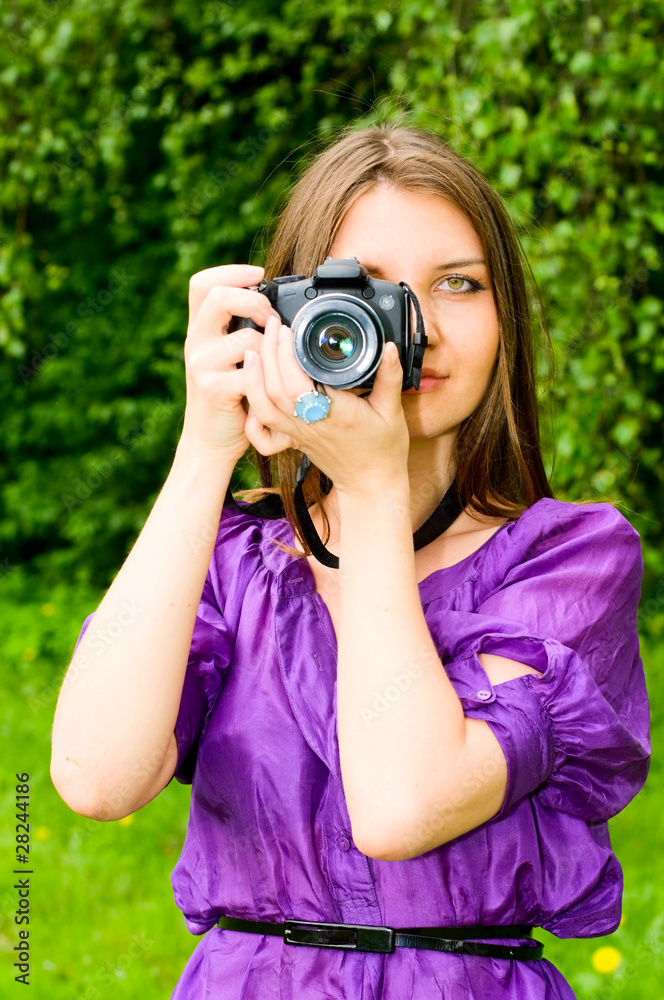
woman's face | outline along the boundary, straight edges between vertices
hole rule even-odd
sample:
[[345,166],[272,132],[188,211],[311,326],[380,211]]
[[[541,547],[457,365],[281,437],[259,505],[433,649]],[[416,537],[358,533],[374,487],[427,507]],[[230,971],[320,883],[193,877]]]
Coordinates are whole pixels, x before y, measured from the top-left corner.
[[402,393],[402,403],[411,438],[430,438],[453,431],[476,409],[489,383],[499,345],[498,319],[479,238],[469,221],[451,202],[435,194],[397,188],[382,182],[359,197],[346,213],[335,236],[329,255],[338,258],[356,257],[367,268],[371,276],[397,283],[405,280],[411,287],[420,302],[428,344],[423,358],[421,388]]

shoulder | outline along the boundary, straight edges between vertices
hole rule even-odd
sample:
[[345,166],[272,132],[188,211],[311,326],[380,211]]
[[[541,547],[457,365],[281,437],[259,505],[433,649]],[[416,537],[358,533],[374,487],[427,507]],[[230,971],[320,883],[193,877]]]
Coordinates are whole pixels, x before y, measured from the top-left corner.
[[497,580],[508,574],[521,577],[553,574],[576,575],[580,586],[596,577],[606,579],[614,575],[619,581],[629,578],[640,585],[643,569],[643,563],[640,536],[623,514],[609,503],[576,503],[547,498],[542,498],[523,512],[517,520],[508,523],[497,534],[491,564]]
[[245,501],[235,500],[235,507],[225,499],[222,509],[217,532],[217,543],[245,540],[262,533],[263,526],[265,522],[263,518],[251,513],[249,503]]
[[239,510],[227,502],[223,505],[218,526],[200,525],[198,532],[195,525],[191,530],[191,543],[193,547],[200,546],[205,538],[205,544],[210,544],[206,532],[216,532],[206,584],[211,587],[219,608],[229,607],[228,601],[240,603],[251,584],[268,587],[269,583],[264,556],[271,535],[279,534],[281,522],[269,520],[244,510],[249,505],[243,501],[235,501]]
[[634,629],[643,575],[643,561],[639,535],[623,515],[613,505],[605,503],[573,503],[543,498],[522,513],[518,520],[506,525],[496,536],[496,545],[486,559],[478,593],[478,606],[482,613],[525,623],[538,634],[554,638],[565,646],[593,657],[610,645],[620,649]]
[[246,501],[234,500],[235,506],[225,500],[222,509],[215,542],[213,558],[223,559],[226,564],[244,555],[258,562],[262,561],[277,575],[288,560],[272,558],[272,552],[280,552],[283,545],[287,549],[293,533],[289,522],[285,515],[278,513],[277,507],[263,507],[258,511],[252,509],[253,505]]
[[507,527],[507,532],[513,542],[536,541],[541,549],[574,542],[591,544],[610,540],[614,543],[640,547],[640,538],[638,533],[620,511],[609,502],[578,503],[562,501],[551,498],[542,498],[523,512],[519,518]]

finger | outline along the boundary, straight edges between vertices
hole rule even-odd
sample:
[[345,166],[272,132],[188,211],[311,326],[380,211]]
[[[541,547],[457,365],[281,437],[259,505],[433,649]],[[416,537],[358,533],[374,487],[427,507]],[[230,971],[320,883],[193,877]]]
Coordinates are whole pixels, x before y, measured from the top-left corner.
[[202,342],[189,338],[185,341],[184,354],[186,366],[200,367],[212,371],[235,370],[235,365],[243,363],[245,351],[249,349],[260,354],[264,340],[262,332],[249,328],[244,328],[229,334],[224,334]]
[[392,342],[387,342],[383,350],[370,395],[366,398],[374,410],[382,415],[387,416],[395,412],[402,406],[401,399],[401,390],[403,382],[403,371],[400,361],[397,346]]
[[246,395],[245,386],[244,371],[235,369],[225,372],[212,372],[206,369],[188,370],[187,377],[187,394],[194,390],[201,394],[211,405],[219,409],[231,411]]
[[[278,365],[284,388],[286,401],[283,408],[289,415],[295,416],[295,405],[299,397],[314,390],[318,391],[316,384],[303,370],[295,355],[293,348],[294,333],[291,328],[281,324],[279,332],[278,357]],[[357,404],[352,401],[354,393],[346,390],[341,390],[325,385],[323,392],[329,399],[340,427],[354,422],[357,418]]]
[[260,327],[264,327],[268,318],[274,311],[268,298],[260,292],[244,288],[234,288],[217,285],[208,292],[199,310],[195,322],[188,327],[187,336],[197,343],[217,337],[221,334],[227,335],[227,326],[232,316],[236,315],[250,318]]
[[285,325],[279,326],[276,360],[286,401],[290,412],[292,412],[295,400],[304,393],[311,391],[315,388],[313,381],[303,370],[295,355],[293,347],[293,339],[294,335],[292,329]]
[[254,284],[258,284],[264,275],[264,268],[260,266],[241,264],[229,264],[204,269],[191,276],[189,284],[189,322],[190,326],[194,323],[204,299],[212,288],[218,285],[244,287]]
[[255,447],[259,454],[268,456],[293,447],[291,438],[285,433],[275,431],[264,425],[250,406],[245,423],[245,434],[250,443]]
[[[301,394],[312,390],[314,386],[312,381],[302,370],[294,357],[288,341],[290,331],[277,322],[270,319],[266,327],[265,340],[261,354],[261,362],[263,366],[266,392],[270,399],[278,406],[282,413],[292,416],[296,398]],[[286,366],[289,375],[288,382],[284,378],[284,370],[282,366]],[[289,368],[289,353],[291,364]]]
[[245,378],[244,382],[246,395],[251,408],[261,423],[275,431],[288,432],[289,419],[286,415],[286,411],[282,411],[277,404],[267,393],[263,365],[265,356],[269,351],[269,344],[267,338],[260,355],[250,351],[245,352],[244,367],[243,371]]

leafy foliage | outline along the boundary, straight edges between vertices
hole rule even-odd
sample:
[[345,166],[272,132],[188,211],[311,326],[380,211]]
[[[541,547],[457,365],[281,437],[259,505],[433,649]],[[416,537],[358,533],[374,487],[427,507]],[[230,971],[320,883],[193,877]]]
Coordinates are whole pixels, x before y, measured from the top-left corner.
[[[664,247],[662,10],[659,3],[616,0],[599,7],[588,0],[499,0],[368,2],[275,0],[177,1],[16,0],[3,11],[0,161],[2,165],[0,252],[0,424],[2,520],[0,524],[0,570],[6,574],[21,561],[45,576],[108,586],[133,543],[170,468],[184,408],[183,346],[190,274],[213,264],[262,259],[273,218],[300,166],[344,123],[400,116],[434,129],[483,168],[508,202],[544,295],[559,367],[556,385],[541,382],[545,437],[558,445],[552,481],[558,497],[619,500],[644,539],[649,608],[641,624],[658,632],[664,623],[664,558],[661,553],[662,451]],[[239,463],[234,486],[256,484],[245,463]]]
[[[486,172],[508,202],[543,293],[560,371],[553,386],[542,376],[542,409],[555,490],[560,499],[618,499],[643,538],[648,576],[639,618],[643,631],[664,632],[664,591],[662,451],[664,248],[662,8],[653,0],[463,0],[387,0],[381,5],[362,0],[199,0],[13,0],[0,11],[0,412],[0,576],[5,674],[3,728],[18,768],[31,771],[37,812],[33,842],[42,890],[34,899],[36,926],[49,927],[35,970],[36,996],[71,997],[73,988],[94,995],[115,979],[112,995],[156,997],[171,989],[194,944],[173,907],[166,879],[182,842],[187,806],[174,782],[128,826],[82,820],[65,807],[48,780],[48,742],[55,698],[82,619],[98,603],[144,523],[170,468],[184,410],[183,346],[190,274],[215,264],[262,259],[272,220],[299,168],[341,124],[407,115],[440,133]],[[624,957],[610,980],[590,963],[599,940],[562,941],[537,933],[579,997],[654,995],[661,977],[662,854],[658,844],[660,757],[654,752],[653,772],[642,794],[610,824],[612,841],[625,870],[625,925],[610,939]],[[643,643],[649,689],[657,696],[662,644]],[[240,462],[234,487],[256,483]],[[653,751],[663,724],[653,700]],[[7,917],[0,930],[14,940]]]

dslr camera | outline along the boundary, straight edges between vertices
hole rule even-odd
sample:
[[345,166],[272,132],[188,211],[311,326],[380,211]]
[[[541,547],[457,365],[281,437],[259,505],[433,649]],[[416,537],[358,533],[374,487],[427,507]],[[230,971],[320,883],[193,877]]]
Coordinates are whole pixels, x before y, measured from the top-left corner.
[[[403,389],[419,388],[422,360],[427,342],[418,301],[406,282],[394,283],[372,278],[357,258],[344,259],[328,257],[311,278],[301,275],[283,275],[250,287],[266,295],[284,323],[292,329],[294,353],[302,369],[316,382],[338,389],[371,387],[386,343],[390,341],[396,343],[403,372]],[[245,328],[261,329],[249,318],[232,316],[228,328],[229,332]],[[412,322],[411,307],[415,312],[415,328]]]

